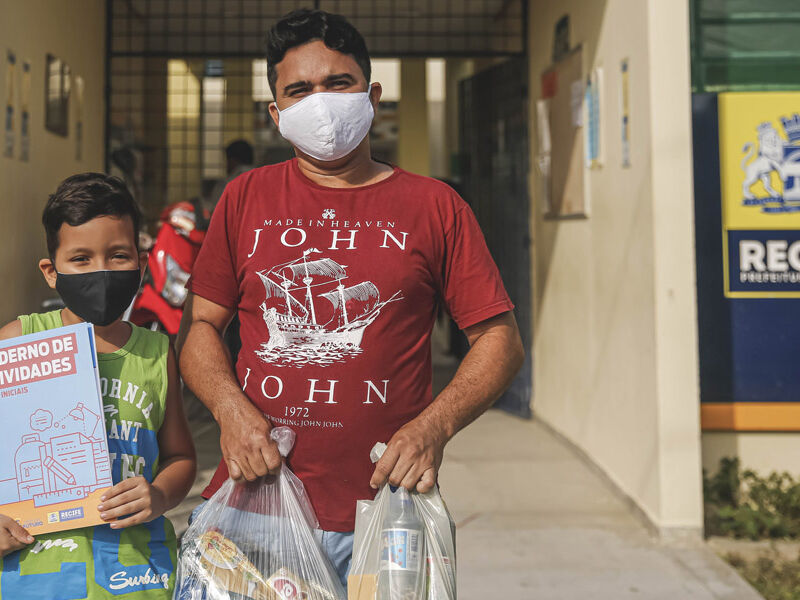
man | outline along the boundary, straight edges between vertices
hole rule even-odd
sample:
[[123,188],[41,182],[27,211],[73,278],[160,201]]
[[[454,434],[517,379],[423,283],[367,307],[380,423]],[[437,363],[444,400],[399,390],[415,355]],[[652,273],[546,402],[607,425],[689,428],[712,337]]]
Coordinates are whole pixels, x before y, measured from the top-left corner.
[[[370,497],[385,482],[424,492],[435,484],[445,445],[454,434],[486,410],[507,386],[522,363],[523,352],[510,301],[471,210],[448,185],[371,160],[368,131],[382,92],[379,82],[370,83],[370,63],[363,37],[342,17],[316,10],[299,10],[279,21],[269,33],[267,52],[269,82],[276,100],[269,110],[283,136],[295,146],[296,159],[247,172],[228,185],[216,211],[195,268],[180,337],[180,362],[186,383],[208,407],[220,425],[223,460],[204,496],[208,497],[228,476],[250,480],[280,468],[280,456],[268,436],[271,426],[290,425],[298,436],[288,463],[304,483],[322,528],[322,543],[343,581],[349,566],[356,500]],[[468,336],[471,348],[450,384],[432,401],[430,335],[441,301]],[[240,316],[242,345],[234,374],[220,336],[236,313]],[[374,467],[368,453],[377,441],[388,441],[388,450]]]
[[234,141],[227,145],[225,149],[226,163],[226,178],[220,180],[216,183],[209,196],[206,208],[212,213],[222,195],[227,184],[240,175],[252,169],[254,164],[254,153],[252,145],[245,140],[240,139]]

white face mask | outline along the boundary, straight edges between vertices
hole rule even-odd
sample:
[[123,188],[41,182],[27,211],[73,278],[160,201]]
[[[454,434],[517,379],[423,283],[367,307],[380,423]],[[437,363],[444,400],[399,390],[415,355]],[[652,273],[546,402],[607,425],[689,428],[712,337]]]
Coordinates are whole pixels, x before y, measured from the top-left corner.
[[368,133],[374,116],[374,112],[368,92],[352,93],[326,92],[313,93],[287,108],[279,112],[279,130],[282,136],[304,153],[318,160],[331,161],[344,157],[355,149]]

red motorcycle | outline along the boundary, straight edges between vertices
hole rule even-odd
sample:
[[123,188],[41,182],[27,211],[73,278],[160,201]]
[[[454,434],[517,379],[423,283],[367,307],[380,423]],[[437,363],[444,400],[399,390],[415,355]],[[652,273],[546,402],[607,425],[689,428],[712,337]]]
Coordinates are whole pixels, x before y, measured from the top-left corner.
[[148,267],[142,287],[133,304],[129,320],[137,325],[163,331],[173,336],[178,332],[185,300],[188,294],[186,286],[207,230],[208,216],[199,203],[186,201],[167,206],[160,215],[160,227],[155,240],[149,250]]

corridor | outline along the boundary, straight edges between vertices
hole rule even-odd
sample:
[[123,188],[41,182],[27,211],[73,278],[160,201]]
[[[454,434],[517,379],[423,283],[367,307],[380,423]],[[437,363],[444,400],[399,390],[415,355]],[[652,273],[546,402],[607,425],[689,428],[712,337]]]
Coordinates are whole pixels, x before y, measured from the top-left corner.
[[[761,597],[702,542],[696,541],[664,543],[651,534],[625,501],[581,454],[540,422],[522,420],[493,409],[456,436],[448,446],[440,477],[441,490],[457,524],[457,539],[459,600],[716,600],[757,600]],[[210,479],[219,460],[218,429],[208,413],[193,397],[186,399],[199,456],[199,477],[188,498],[169,514],[180,536],[185,529],[187,516],[200,499],[199,494]],[[454,365],[439,352],[435,352],[434,390],[438,390],[452,376]]]

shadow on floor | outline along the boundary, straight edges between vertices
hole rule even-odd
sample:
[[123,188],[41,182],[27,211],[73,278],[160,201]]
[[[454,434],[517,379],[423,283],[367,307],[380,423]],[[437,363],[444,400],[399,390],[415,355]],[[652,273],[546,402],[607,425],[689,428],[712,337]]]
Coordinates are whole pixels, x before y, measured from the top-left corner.
[[[664,543],[652,537],[646,528],[580,454],[539,422],[523,420],[492,409],[457,435],[447,447],[440,475],[441,490],[458,525],[457,539],[459,600],[492,600],[496,598],[550,600],[757,600],[761,597],[701,541],[680,545]],[[187,391],[185,401],[199,460],[198,478],[185,502],[169,513],[179,535],[185,531],[187,519],[220,460],[218,427],[206,409]],[[434,390],[437,394],[454,375],[457,363],[440,353],[434,353]]]

